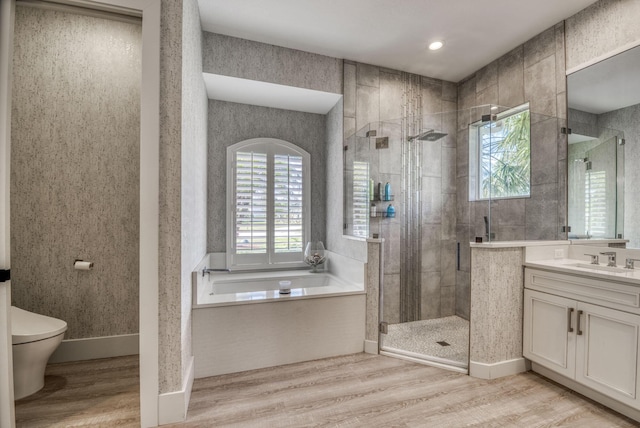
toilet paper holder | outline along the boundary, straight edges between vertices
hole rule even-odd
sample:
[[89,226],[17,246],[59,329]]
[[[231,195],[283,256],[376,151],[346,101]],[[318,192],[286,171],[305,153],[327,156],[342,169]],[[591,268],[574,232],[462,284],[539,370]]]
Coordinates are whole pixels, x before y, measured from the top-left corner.
[[93,267],[94,263],[92,262],[85,261],[80,259],[75,259],[74,262],[74,269],[79,270],[89,270],[93,269]]

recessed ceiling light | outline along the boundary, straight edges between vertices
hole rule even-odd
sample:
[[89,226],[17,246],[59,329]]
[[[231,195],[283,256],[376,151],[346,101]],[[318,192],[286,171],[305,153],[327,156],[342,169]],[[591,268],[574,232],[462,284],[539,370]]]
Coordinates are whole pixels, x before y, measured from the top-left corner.
[[443,47],[443,42],[439,41],[434,41],[436,42],[433,42],[429,45],[429,49],[432,50],[437,50]]

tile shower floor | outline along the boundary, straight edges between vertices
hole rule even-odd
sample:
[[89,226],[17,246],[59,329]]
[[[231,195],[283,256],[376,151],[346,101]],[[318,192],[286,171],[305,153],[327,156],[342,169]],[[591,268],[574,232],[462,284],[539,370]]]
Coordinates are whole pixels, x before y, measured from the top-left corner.
[[402,323],[389,325],[387,334],[381,334],[381,340],[382,350],[390,352],[439,362],[465,368],[468,366],[469,337],[469,322],[457,316],[448,316],[443,318]]

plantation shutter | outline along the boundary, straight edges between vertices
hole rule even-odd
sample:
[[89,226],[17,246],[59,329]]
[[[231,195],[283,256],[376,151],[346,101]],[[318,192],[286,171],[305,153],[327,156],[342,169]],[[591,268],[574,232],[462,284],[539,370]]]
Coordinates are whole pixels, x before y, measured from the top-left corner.
[[301,156],[283,155],[274,155],[274,249],[276,253],[283,252],[302,251],[304,243],[303,228],[303,160]]
[[236,254],[254,254],[267,252],[267,215],[268,193],[267,170],[267,153],[237,152],[236,157],[236,196],[235,200],[236,232]]
[[310,212],[309,153],[286,141],[268,138],[257,138],[240,142],[227,149],[228,168],[227,183],[227,205],[230,214],[227,218],[227,266],[233,269],[263,269],[271,267],[304,267],[303,257],[304,249],[310,234]]
[[370,212],[369,171],[369,163],[354,161],[353,164],[353,235],[366,238],[368,235],[368,224]]

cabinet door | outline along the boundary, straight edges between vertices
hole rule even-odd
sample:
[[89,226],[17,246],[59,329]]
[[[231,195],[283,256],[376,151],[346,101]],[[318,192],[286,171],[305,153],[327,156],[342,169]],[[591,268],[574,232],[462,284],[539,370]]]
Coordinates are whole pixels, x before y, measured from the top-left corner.
[[575,370],[575,312],[576,302],[573,300],[531,290],[525,289],[524,293],[523,348],[523,353],[526,358],[570,378],[574,378]]
[[638,338],[640,327],[640,316],[589,304],[579,302],[577,308],[580,314],[579,325],[580,329],[576,331],[577,343],[576,380],[591,388],[631,406],[639,409],[638,390],[638,372],[639,368],[638,353]]

